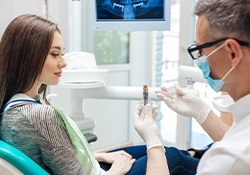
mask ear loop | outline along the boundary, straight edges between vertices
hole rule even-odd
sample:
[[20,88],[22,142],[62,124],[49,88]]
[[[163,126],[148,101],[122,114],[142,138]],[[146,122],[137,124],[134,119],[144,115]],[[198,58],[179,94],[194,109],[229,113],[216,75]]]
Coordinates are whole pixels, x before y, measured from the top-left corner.
[[223,44],[217,48],[207,55],[208,56],[204,55],[202,56],[196,60],[195,59],[196,64],[198,64],[202,63],[206,60],[207,60],[209,56],[210,56],[220,49],[225,45]]
[[[235,67],[231,67],[233,68],[229,68],[231,69],[224,75],[220,81],[223,81],[232,71]],[[220,46],[209,54],[208,54],[207,58],[217,51],[222,48],[225,44],[223,44]]]
[[226,44],[223,44],[217,48],[207,55],[207,58],[213,54],[224,46]]
[[231,67],[229,71],[222,77],[221,81],[223,81],[232,71],[235,67],[233,67],[235,66]]
[[[221,81],[222,81],[234,70],[235,66],[231,67],[229,71],[222,77]],[[224,45],[224,44],[223,43],[223,45]]]

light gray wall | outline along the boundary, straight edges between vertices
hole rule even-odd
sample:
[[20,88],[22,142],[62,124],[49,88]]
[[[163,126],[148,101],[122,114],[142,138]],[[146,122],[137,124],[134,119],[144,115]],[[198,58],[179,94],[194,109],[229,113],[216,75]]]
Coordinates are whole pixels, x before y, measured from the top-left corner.
[[48,19],[53,21],[58,24],[59,27],[61,31],[61,34],[63,38],[65,46],[65,53],[71,51],[72,51],[72,9],[72,0],[47,0],[48,6]]
[[46,17],[46,9],[45,0],[2,0],[0,2],[0,35],[1,37],[3,33],[7,26],[16,16],[27,13],[31,13],[36,14],[41,16]]

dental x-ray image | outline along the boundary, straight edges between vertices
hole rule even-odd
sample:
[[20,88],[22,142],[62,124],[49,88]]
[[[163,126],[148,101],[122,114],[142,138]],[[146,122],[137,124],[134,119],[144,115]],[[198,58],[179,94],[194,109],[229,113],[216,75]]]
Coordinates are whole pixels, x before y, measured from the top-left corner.
[[98,21],[110,19],[111,20],[121,20],[119,19],[128,20],[164,20],[164,0],[96,0],[97,10],[97,19]]

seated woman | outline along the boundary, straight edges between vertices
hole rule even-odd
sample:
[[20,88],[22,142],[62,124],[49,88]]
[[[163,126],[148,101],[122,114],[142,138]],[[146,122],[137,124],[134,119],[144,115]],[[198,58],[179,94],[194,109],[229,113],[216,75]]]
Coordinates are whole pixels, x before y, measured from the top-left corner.
[[[2,37],[0,44],[0,96],[1,116],[0,135],[1,139],[17,148],[30,157],[50,174],[75,174],[126,174],[131,168],[135,161],[132,156],[123,151],[113,153],[97,155],[95,160],[94,155],[82,134],[78,134],[79,130],[73,122],[58,109],[50,105],[47,101],[45,97],[47,85],[56,85],[59,81],[62,71],[66,64],[62,55],[64,48],[64,44],[58,28],[56,24],[52,22],[35,15],[26,14],[17,17],[9,24]],[[101,169],[97,161],[100,161],[112,164],[112,167],[106,172]],[[40,98],[40,94],[44,94],[43,99]]]

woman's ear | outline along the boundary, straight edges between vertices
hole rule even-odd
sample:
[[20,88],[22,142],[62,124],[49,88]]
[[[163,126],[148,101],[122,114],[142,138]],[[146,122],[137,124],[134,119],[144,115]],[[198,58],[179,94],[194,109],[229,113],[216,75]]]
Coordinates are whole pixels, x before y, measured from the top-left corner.
[[232,67],[234,67],[238,65],[242,58],[243,54],[242,47],[236,40],[232,39],[229,39],[225,41],[226,50],[227,50],[229,58],[230,58]]

